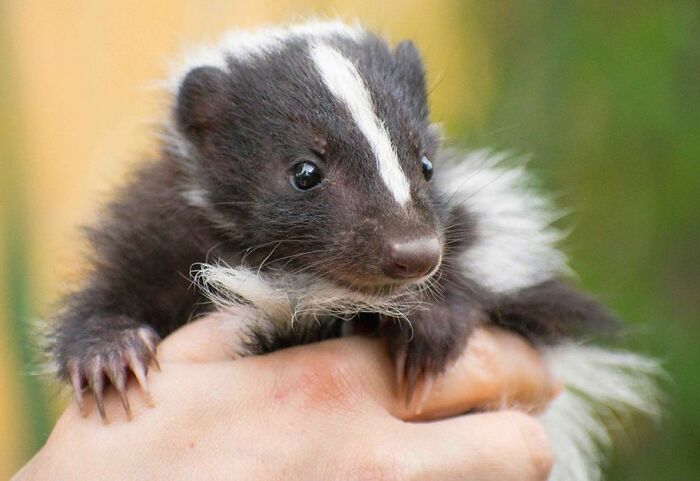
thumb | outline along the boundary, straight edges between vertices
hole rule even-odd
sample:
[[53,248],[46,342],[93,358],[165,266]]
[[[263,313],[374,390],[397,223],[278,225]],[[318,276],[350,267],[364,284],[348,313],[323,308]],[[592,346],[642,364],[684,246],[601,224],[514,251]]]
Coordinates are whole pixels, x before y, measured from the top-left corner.
[[[289,349],[276,353],[273,358],[285,365],[316,363],[327,365],[342,362],[351,377],[361,380],[359,384],[377,403],[400,419],[436,419],[458,414],[475,408],[492,409],[507,406],[517,406],[522,409],[536,411],[543,408],[559,391],[559,383],[552,379],[536,350],[519,336],[494,328],[480,328],[473,333],[465,351],[447,372],[436,381],[435,386],[420,415],[412,408],[406,407],[404,400],[394,389],[393,366],[382,343],[361,338],[349,338]],[[163,340],[158,350],[158,359],[162,362],[182,362],[205,363],[225,361],[238,357],[237,346],[243,334],[226,314],[214,313],[181,327]]]
[[235,343],[241,338],[241,334],[228,328],[225,314],[213,313],[181,327],[166,337],[158,347],[157,359],[162,362],[183,362],[204,363],[224,361],[238,357]]
[[[402,452],[410,453],[407,479],[426,480],[460,480],[464,479],[488,481],[543,481],[547,479],[553,463],[550,447],[542,426],[535,418],[518,411],[501,411],[469,415],[442,421],[426,423],[407,423],[400,441]],[[438,458],[434,453],[441,453]]]

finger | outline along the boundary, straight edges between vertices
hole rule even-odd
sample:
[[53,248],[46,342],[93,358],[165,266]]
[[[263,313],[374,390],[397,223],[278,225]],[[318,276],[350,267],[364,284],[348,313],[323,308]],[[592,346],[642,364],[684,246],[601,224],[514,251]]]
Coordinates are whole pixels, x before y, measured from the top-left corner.
[[499,329],[491,328],[480,328],[473,333],[464,354],[442,375],[436,378],[420,401],[421,409],[416,410],[414,406],[406,406],[404,397],[394,389],[395,367],[389,359],[386,348],[381,342],[360,338],[350,338],[326,342],[302,348],[299,352],[309,356],[312,350],[318,358],[311,361],[321,363],[330,370],[334,364],[342,367],[336,370],[346,373],[351,385],[354,379],[370,396],[376,403],[395,417],[406,420],[418,420],[435,419],[461,414],[474,409],[487,410],[514,407],[530,412],[537,412],[543,409],[559,390],[559,383],[553,379],[537,351],[519,336]]
[[183,326],[165,338],[158,347],[157,356],[158,361],[165,362],[190,362],[203,363],[229,360],[235,357],[236,345],[242,338],[242,333],[228,326],[228,317],[222,314],[215,313]]
[[142,361],[136,357],[132,352],[127,355],[127,363],[137,382],[141,389],[141,391],[144,395],[148,405],[153,406],[154,404],[153,398],[148,384],[146,367]]
[[543,428],[536,419],[520,412],[510,411],[469,415],[438,422],[404,424],[405,428],[398,441],[401,453],[406,453],[404,464],[408,480],[451,480],[468,479],[490,481],[543,481],[547,479],[553,463],[551,451]]
[[87,382],[91,390],[99,413],[102,420],[106,423],[106,413],[104,405],[104,379],[103,366],[101,360],[98,359],[94,362],[89,370],[87,377]]
[[[368,392],[377,404],[401,419],[431,419],[460,414],[473,409],[490,409],[508,406],[533,411],[541,410],[558,391],[558,385],[550,376],[537,351],[519,336],[494,328],[480,328],[473,333],[464,353],[444,375],[436,379],[432,388],[422,399],[419,413],[394,391],[395,365],[390,361],[385,345],[380,341],[357,337],[329,341],[285,350],[266,357],[266,362],[278,363],[286,367],[298,365],[313,369],[315,364],[327,371],[340,373],[362,389]],[[158,356],[161,361],[215,362],[233,359],[241,333],[231,328],[231,320],[222,314],[214,314],[184,326],[166,338],[159,347]]]
[[127,378],[125,368],[122,362],[116,362],[113,356],[105,363],[105,371],[109,379],[117,392],[125,412],[128,418],[131,418],[131,410],[126,391],[126,384]]
[[81,413],[86,414],[84,401],[83,394],[83,374],[80,369],[76,362],[70,362],[68,366],[70,381],[73,388],[75,399]]
[[514,407],[529,412],[540,412],[560,392],[560,383],[553,379],[536,349],[519,336],[496,328],[481,328],[474,331],[464,352],[448,369],[444,375],[437,377],[422,401],[423,406],[420,413],[400,411],[396,414],[403,418],[420,419],[434,419],[465,412],[472,409],[490,410],[507,407]]

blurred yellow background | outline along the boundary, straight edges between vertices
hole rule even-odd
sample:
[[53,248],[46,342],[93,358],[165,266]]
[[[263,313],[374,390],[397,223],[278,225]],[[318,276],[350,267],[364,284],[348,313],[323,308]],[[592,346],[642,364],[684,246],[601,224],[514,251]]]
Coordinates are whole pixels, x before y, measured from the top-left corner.
[[[351,2],[248,1],[169,1],[10,1],[4,8],[4,33],[11,48],[6,53],[12,69],[6,81],[13,115],[7,126],[17,156],[9,167],[14,171],[5,180],[24,202],[22,215],[27,285],[30,293],[32,317],[50,313],[51,305],[77,272],[81,246],[77,226],[93,216],[97,206],[129,166],[155,151],[154,127],[167,113],[167,98],[153,85],[167,75],[169,61],[177,58],[183,49],[194,43],[215,41],[227,29],[298,20],[312,14],[360,19],[397,40],[410,37],[420,41],[434,73],[444,73],[443,84],[463,85],[469,72],[463,66],[449,73],[450,56],[465,57],[463,40],[469,32],[459,33],[463,25],[452,20],[450,2]],[[0,363],[0,413],[0,426],[3,434],[0,438],[0,478],[7,478],[27,456],[28,445],[35,445],[28,424],[21,414],[25,412],[15,387],[33,368],[20,365],[7,345],[9,336],[4,335]],[[468,110],[478,114],[484,94],[476,91],[452,101],[445,94],[434,97],[443,118],[456,117]],[[471,70],[484,70],[484,57],[475,56]],[[49,388],[47,398],[54,399],[54,388]],[[7,331],[9,325],[3,318],[2,329]],[[13,224],[3,223],[3,228],[14,229]]]
[[[698,89],[700,58],[697,51],[698,11],[693,2],[679,2],[675,10],[644,1],[639,4],[645,18],[634,24],[638,11],[597,2],[571,2],[559,7],[540,2],[412,1],[196,1],[174,0],[126,1],[6,1],[0,4],[0,156],[0,217],[4,243],[0,255],[0,478],[8,478],[43,442],[58,408],[57,390],[33,376],[27,322],[51,312],[52,303],[79,269],[81,256],[77,225],[86,222],[129,166],[156,151],[155,126],[167,113],[167,99],[153,84],[166,76],[169,61],[191,43],[212,42],[228,29],[297,20],[312,15],[358,19],[392,39],[414,38],[426,57],[434,119],[445,123],[448,131],[460,144],[491,145],[535,153],[546,184],[568,191],[566,199],[584,213],[576,221],[588,234],[573,237],[574,259],[584,282],[605,295],[622,315],[643,321],[654,313],[667,312],[664,303],[644,304],[647,295],[669,296],[642,281],[635,288],[615,290],[618,285],[659,275],[674,275],[673,264],[660,271],[648,259],[660,258],[658,229],[682,227],[655,224],[643,209],[660,209],[653,192],[693,191],[670,170],[683,167],[690,177],[699,171],[688,159],[697,153],[697,143],[682,137],[687,149],[669,153],[664,165],[656,164],[673,136],[695,136],[697,131],[680,132],[699,117],[692,102],[670,97],[664,82],[674,82],[670,90]],[[647,330],[679,328],[697,305],[698,270],[685,266],[673,304],[680,309],[670,314],[678,323],[659,324]],[[699,376],[686,351],[667,352],[674,339],[656,335],[657,341],[636,341],[642,349],[678,360],[678,369],[695,369],[688,379]],[[700,449],[697,421],[680,425],[688,435],[664,434],[668,459],[674,443],[694,443]],[[639,463],[633,458],[617,460],[615,479],[639,479]],[[671,117],[671,125],[652,117],[648,124],[635,118],[634,105],[648,101],[660,112],[643,110],[637,115]],[[669,74],[678,67],[668,57],[685,47],[692,70]],[[668,207],[669,216],[689,214],[688,196],[676,200],[683,208]],[[682,234],[692,240],[698,222],[685,222]],[[627,145],[652,134],[654,145]],[[633,82],[638,66],[650,85]],[[698,461],[687,460],[686,473],[697,473]],[[631,62],[617,73],[615,59]],[[698,398],[681,391],[686,403]],[[641,197],[635,189],[645,189],[652,193]],[[618,159],[627,170],[613,166]],[[667,184],[656,184],[661,175]]]

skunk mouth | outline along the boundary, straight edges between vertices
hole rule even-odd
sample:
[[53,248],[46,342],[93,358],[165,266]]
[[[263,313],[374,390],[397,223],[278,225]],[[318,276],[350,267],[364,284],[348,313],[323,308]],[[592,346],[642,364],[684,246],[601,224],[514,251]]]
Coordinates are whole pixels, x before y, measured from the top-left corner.
[[360,295],[366,295],[370,297],[382,298],[385,297],[392,297],[409,291],[414,284],[412,283],[368,283],[350,282],[340,279],[333,279],[332,283],[341,288]]
[[374,298],[389,298],[399,296],[406,293],[418,291],[430,285],[430,281],[435,278],[440,269],[440,262],[432,271],[425,275],[418,278],[407,280],[390,279],[385,277],[369,278],[353,278],[349,279],[341,276],[329,276],[328,280],[338,287],[360,295],[364,295]]

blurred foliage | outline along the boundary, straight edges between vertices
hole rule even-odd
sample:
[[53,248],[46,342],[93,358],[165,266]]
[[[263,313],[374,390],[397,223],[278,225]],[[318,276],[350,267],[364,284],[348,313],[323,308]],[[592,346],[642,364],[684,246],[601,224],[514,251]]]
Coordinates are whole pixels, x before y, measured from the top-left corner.
[[[35,359],[27,322],[31,315],[26,268],[26,231],[22,190],[23,170],[17,162],[17,150],[20,134],[12,114],[16,112],[13,94],[15,77],[0,74],[0,158],[2,162],[0,172],[0,385],[8,392],[0,397],[0,474],[11,474],[4,465],[10,456],[26,455],[25,450],[32,452],[40,448],[51,427],[47,403],[38,378],[27,372]],[[0,4],[0,65],[6,65],[10,63],[12,53],[9,48],[13,44],[8,33],[4,8]],[[12,345],[13,351],[5,352],[7,345]],[[7,318],[17,322],[6,322]],[[27,429],[20,429],[23,424]]]
[[463,16],[477,16],[497,68],[491,102],[483,123],[466,120],[456,127],[465,144],[515,149],[535,154],[531,165],[553,190],[561,192],[560,204],[576,208],[569,221],[576,227],[568,242],[574,266],[584,285],[600,295],[629,323],[629,345],[660,357],[670,375],[668,414],[659,435],[649,436],[635,454],[621,452],[611,469],[610,480],[696,479],[700,470],[700,419],[696,414],[700,403],[700,234],[699,195],[700,187],[700,7],[696,0],[681,2],[549,2],[517,1],[478,3],[463,9]]
[[659,431],[647,426],[624,434],[636,449],[620,450],[610,469],[609,480],[695,479],[700,471],[700,388],[700,294],[700,219],[697,196],[700,186],[700,7],[696,1],[505,1],[489,2],[444,0],[372,2],[281,0],[270,2],[169,1],[131,2],[15,2],[2,16],[2,65],[18,66],[0,77],[2,227],[0,327],[0,355],[0,409],[0,424],[16,442],[12,451],[0,443],[0,477],[15,470],[46,437],[50,410],[28,371],[27,320],[46,311],[66,272],[58,264],[79,256],[68,232],[94,208],[96,191],[121,172],[135,152],[147,150],[147,132],[137,124],[162,109],[151,93],[135,90],[162,74],[160,58],[177,50],[179,43],[200,40],[232,26],[276,22],[315,12],[358,17],[396,38],[415,37],[428,60],[435,120],[444,121],[452,141],[467,147],[485,147],[532,154],[531,166],[549,189],[559,194],[559,204],[576,208],[564,224],[576,227],[566,246],[583,285],[600,296],[629,323],[628,346],[661,358],[670,375],[667,415]]

